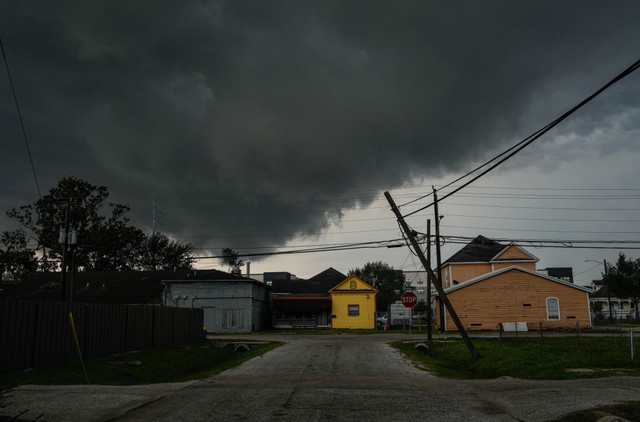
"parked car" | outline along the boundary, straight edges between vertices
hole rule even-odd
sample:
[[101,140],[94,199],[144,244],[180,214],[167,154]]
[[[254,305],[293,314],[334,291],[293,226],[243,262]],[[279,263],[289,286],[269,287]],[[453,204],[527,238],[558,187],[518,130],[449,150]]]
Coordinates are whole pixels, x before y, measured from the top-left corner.
[[379,317],[376,320],[376,325],[379,327],[381,327],[387,324],[388,320],[387,315]]

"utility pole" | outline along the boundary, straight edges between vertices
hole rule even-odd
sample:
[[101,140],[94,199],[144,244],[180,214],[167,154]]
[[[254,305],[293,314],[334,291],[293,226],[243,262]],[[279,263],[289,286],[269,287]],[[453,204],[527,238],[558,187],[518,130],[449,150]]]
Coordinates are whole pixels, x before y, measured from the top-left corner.
[[612,308],[611,301],[610,288],[608,279],[607,274],[608,276],[608,270],[607,263],[606,259],[603,260],[604,268],[604,279],[606,280],[605,285],[607,288],[607,292],[608,304],[610,319],[611,323],[613,321]]
[[68,198],[66,206],[64,227],[59,240],[63,247],[62,261],[61,276],[61,301],[65,301],[66,280],[67,254],[68,249],[69,223],[71,202],[71,198]]
[[152,217],[152,237],[156,236],[155,235],[156,229],[156,202],[155,198],[153,202]]
[[[427,318],[428,324],[427,328],[428,340],[431,341],[432,339],[432,326],[433,312],[431,302],[432,301],[431,294],[431,277],[427,276]],[[427,263],[430,269],[431,267],[431,234],[430,219],[427,219]]]
[[[431,278],[436,279],[435,275],[423,253],[412,232],[408,226],[392,198],[388,191],[384,193],[397,219],[424,267]],[[439,283],[434,283],[440,297],[441,302],[443,302],[447,309],[470,353],[475,360],[481,357],[478,351],[476,350],[450,301],[448,299],[441,284]]]
[[[440,234],[439,228],[440,226],[440,216],[438,210],[438,205],[437,192],[434,186],[432,186],[433,191],[434,203],[435,222],[436,250],[437,272],[437,281],[444,290],[444,285],[442,281],[441,262]],[[444,333],[445,331],[445,319],[443,302],[440,301],[438,310],[441,323],[440,326],[440,331]]]

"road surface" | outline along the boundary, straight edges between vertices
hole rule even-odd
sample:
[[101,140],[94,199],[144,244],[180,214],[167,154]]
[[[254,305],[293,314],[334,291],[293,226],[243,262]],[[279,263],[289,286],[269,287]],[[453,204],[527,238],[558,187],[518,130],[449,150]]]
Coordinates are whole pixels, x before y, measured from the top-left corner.
[[[441,379],[417,368],[389,345],[399,335],[342,335],[264,337],[264,339],[283,340],[286,345],[211,378],[197,382],[137,387],[112,387],[90,386],[48,387],[22,386],[13,391],[12,405],[0,410],[0,415],[24,409],[29,410],[21,417],[34,419],[40,414],[44,420],[127,421],[351,421],[355,420],[378,421],[547,421],[571,412],[603,404],[640,399],[640,379],[635,377],[565,381],[535,381],[508,379],[465,381]],[[253,335],[247,338],[254,340],[262,337]]]

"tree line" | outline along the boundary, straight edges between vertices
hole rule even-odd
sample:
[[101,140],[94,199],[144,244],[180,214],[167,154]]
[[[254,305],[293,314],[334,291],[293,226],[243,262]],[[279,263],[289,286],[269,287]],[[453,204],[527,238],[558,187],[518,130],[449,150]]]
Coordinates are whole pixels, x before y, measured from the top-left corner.
[[21,226],[17,229],[3,231],[0,235],[0,274],[19,280],[37,271],[61,270],[63,259],[65,225],[69,233],[73,233],[73,242],[68,249],[66,262],[69,269],[85,271],[167,270],[192,269],[194,258],[194,249],[191,244],[173,240],[161,233],[146,234],[139,228],[131,224],[127,214],[131,209],[126,205],[107,201],[109,194],[108,189],[74,177],[64,178],[44,196],[32,203],[8,210],[5,214]]
[[620,298],[628,298],[635,310],[635,320],[640,320],[640,312],[638,308],[640,300],[640,259],[627,258],[624,253],[620,253],[618,259],[614,265],[607,265],[603,274],[603,280],[604,284],[609,290],[609,292]]

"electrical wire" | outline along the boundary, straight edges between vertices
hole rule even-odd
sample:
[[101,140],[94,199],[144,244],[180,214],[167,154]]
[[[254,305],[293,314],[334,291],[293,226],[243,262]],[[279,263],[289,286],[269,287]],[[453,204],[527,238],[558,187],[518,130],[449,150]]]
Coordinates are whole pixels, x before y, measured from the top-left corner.
[[5,64],[9,81],[13,96],[15,105],[19,119],[20,124],[22,131],[23,137],[29,158],[34,179],[37,190],[38,196],[41,200],[42,197],[39,183],[27,136],[21,111],[19,105],[13,82],[11,75],[9,66],[4,47],[0,36],[0,47]]
[[[512,157],[537,140],[549,131],[602,93],[611,86],[629,75],[635,71],[640,67],[640,59],[637,60],[623,71],[592,94],[590,95],[575,106],[547,125],[530,135],[522,141],[501,153],[464,175],[456,179],[442,188],[448,187],[466,178],[495,161],[497,162],[460,186],[456,188],[439,199],[440,202],[453,195],[485,175]],[[406,214],[404,217],[408,217],[432,206],[434,203],[432,203]]]

